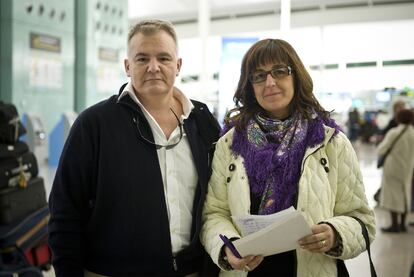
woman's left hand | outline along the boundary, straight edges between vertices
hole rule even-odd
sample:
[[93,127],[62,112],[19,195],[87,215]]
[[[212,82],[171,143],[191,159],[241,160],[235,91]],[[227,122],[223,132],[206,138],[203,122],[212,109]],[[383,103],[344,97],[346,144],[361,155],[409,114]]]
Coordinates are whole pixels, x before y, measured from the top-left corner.
[[335,237],[335,233],[331,226],[327,224],[318,224],[311,227],[313,234],[304,237],[299,240],[299,244],[301,248],[315,253],[323,253],[331,250],[334,245],[336,239]]

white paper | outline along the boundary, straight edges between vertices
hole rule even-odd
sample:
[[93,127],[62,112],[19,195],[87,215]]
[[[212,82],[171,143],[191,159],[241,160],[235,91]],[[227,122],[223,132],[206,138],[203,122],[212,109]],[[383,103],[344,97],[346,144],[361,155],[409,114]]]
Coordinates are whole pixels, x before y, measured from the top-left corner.
[[233,241],[234,245],[243,258],[248,255],[260,255],[267,256],[295,249],[298,247],[298,240],[307,235],[313,234],[310,227],[301,213],[290,207],[290,208],[275,214],[263,216],[254,216],[250,215],[243,217],[235,217],[233,218],[240,230],[249,235],[244,235],[241,239]]
[[260,230],[268,226],[283,217],[296,212],[296,211],[292,205],[290,208],[280,211],[280,212],[268,215],[248,215],[242,216],[236,217],[238,216],[232,216],[233,221],[234,221],[240,230],[243,237]]

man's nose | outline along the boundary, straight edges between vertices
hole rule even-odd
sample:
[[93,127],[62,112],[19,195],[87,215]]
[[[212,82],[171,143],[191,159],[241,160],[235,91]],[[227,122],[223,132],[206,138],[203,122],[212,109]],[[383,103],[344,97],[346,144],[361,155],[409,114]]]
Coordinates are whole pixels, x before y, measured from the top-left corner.
[[149,63],[148,64],[148,72],[158,72],[160,70],[158,61],[156,60],[158,59],[150,59]]

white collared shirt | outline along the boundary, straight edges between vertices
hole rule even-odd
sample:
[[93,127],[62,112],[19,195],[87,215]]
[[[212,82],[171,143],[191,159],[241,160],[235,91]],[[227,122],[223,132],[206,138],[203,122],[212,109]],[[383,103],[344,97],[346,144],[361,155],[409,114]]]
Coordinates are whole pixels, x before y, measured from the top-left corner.
[[[174,254],[189,245],[191,237],[192,215],[195,191],[197,186],[198,176],[193,157],[187,137],[183,128],[183,136],[181,141],[175,146],[167,150],[166,147],[161,147],[157,152],[160,167],[162,175],[171,236],[172,250]],[[164,145],[172,144],[178,140],[180,135],[180,126],[176,127],[168,139],[166,137],[160,126],[149,112],[145,108],[136,96],[133,87],[130,81],[124,89],[118,99],[122,98],[127,93],[140,107],[151,128],[154,138],[155,144]],[[179,117],[181,124],[187,118],[194,107],[190,100],[179,90],[175,88],[174,96],[182,105],[184,114]]]

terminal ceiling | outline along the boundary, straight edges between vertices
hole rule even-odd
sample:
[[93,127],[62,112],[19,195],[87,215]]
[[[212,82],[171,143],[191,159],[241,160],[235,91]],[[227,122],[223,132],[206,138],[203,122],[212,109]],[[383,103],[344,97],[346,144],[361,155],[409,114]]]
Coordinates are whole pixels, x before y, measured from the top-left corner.
[[[129,17],[131,22],[148,18],[158,18],[170,20],[175,24],[189,24],[197,22],[198,12],[198,0],[153,0],[147,1],[133,0],[129,0]],[[353,9],[361,9],[368,12],[374,9],[379,8],[390,11],[386,18],[396,20],[402,17],[407,19],[394,8],[406,6],[411,8],[414,4],[414,0],[313,0],[291,0],[291,7],[292,17],[296,14],[303,14],[315,12],[344,11],[349,11]],[[211,21],[239,18],[256,17],[274,15],[280,15],[280,5],[281,0],[209,0],[210,12]],[[411,10],[411,14],[414,14],[414,10]]]

